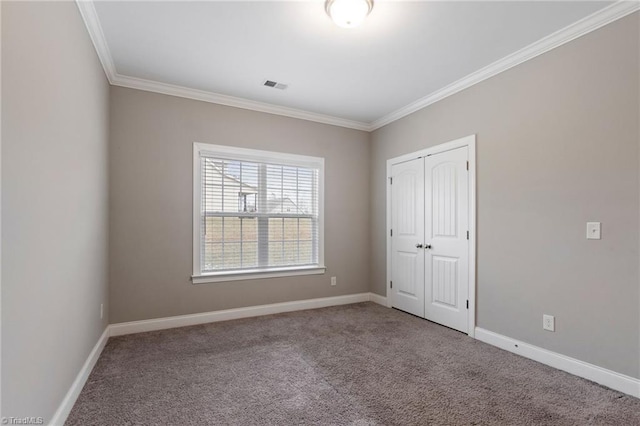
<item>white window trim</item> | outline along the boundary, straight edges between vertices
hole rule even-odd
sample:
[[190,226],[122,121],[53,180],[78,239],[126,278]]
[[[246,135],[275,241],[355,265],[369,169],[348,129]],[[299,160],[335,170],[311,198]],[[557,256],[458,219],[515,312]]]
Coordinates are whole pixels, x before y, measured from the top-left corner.
[[[242,148],[193,142],[193,254],[193,269],[192,280],[193,284],[292,276],[323,274],[326,269],[324,265],[324,158]],[[318,169],[318,265],[308,266],[261,269],[254,269],[243,271],[226,271],[211,273],[201,273],[200,244],[200,229],[201,188],[200,157],[201,153],[216,156],[228,157],[240,160],[262,162],[273,162],[276,157],[278,164],[293,166],[304,166]]]

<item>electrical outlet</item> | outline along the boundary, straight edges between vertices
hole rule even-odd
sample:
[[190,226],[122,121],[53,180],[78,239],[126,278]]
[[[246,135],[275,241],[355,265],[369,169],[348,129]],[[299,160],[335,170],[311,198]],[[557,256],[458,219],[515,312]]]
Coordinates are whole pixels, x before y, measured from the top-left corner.
[[102,303],[100,306],[100,318],[103,319],[104,310],[104,306]]
[[331,277],[331,286],[336,286],[337,284],[337,280],[335,276],[333,277]]
[[548,331],[555,332],[555,317],[551,315],[544,314],[543,317],[543,329]]
[[601,223],[599,222],[587,222],[587,234],[586,238],[589,239],[594,239],[598,240],[601,239]]

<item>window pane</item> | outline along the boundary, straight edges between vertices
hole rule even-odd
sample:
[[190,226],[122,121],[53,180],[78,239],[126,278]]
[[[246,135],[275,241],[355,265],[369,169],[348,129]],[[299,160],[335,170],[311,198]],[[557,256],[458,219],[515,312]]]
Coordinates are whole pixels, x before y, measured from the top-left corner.
[[258,261],[258,247],[257,243],[243,243],[242,248],[242,268],[255,268],[259,266]]
[[283,243],[284,254],[283,255],[283,264],[289,265],[298,264],[298,241],[287,241]]
[[258,218],[242,218],[242,241],[246,243],[247,242],[258,242]]
[[282,213],[282,201],[283,197],[282,188],[282,166],[266,165],[266,193],[267,203],[266,210],[262,213],[273,214]]
[[299,229],[299,238],[302,240],[311,240],[312,238],[312,234],[313,228],[312,219],[308,218],[303,218],[299,219],[300,224]]
[[209,243],[212,242],[220,242],[223,240],[222,229],[222,218],[218,217],[206,217],[205,220],[205,227],[202,231],[205,236],[205,242]]
[[239,269],[241,266],[241,243],[226,243],[225,241],[223,248],[223,263],[224,269]]
[[300,241],[300,256],[299,260],[300,264],[311,264],[313,263],[312,258],[312,241]]
[[296,190],[298,181],[298,168],[294,167],[289,167],[285,166],[282,170],[283,188],[285,189]]
[[259,166],[257,163],[241,162],[237,167],[238,170],[236,178],[238,179],[239,187],[239,191],[238,191],[240,211],[243,212],[255,212],[257,208],[258,181],[259,177]]
[[283,219],[284,227],[284,240],[298,240],[298,219],[288,218]]
[[223,166],[223,162],[211,159],[203,158],[202,165],[202,182],[203,186],[202,193],[202,207],[203,211],[207,212],[222,211],[222,199],[221,197],[223,185],[222,172]]
[[283,242],[269,242],[268,246],[269,248],[269,264],[275,266],[281,266],[283,263],[283,252],[282,254],[283,246]]
[[245,162],[241,162],[241,180],[246,190],[253,190],[253,193],[257,193],[259,174],[259,166],[257,163]]
[[202,267],[204,271],[211,271],[223,269],[222,260],[222,252],[223,254],[222,244],[218,243],[209,243],[205,245],[204,252],[204,263]]
[[253,213],[257,211],[257,194],[247,193],[240,192],[238,198],[239,211],[243,213]]
[[283,223],[284,219],[278,218],[270,218],[268,222],[269,224],[269,241],[283,241]]
[[223,233],[225,242],[239,242],[241,239],[241,219],[237,217],[225,217],[223,220],[224,229]]

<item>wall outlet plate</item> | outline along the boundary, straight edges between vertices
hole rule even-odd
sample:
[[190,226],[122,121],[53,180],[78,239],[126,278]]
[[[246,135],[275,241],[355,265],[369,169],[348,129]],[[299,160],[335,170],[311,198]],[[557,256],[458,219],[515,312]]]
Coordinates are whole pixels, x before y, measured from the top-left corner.
[[331,277],[331,286],[336,286],[337,284],[337,279],[334,275],[334,277]]
[[587,222],[587,239],[594,239],[598,240],[601,239],[601,223],[599,222]]
[[544,314],[543,317],[543,329],[548,331],[555,332],[555,317],[551,315]]

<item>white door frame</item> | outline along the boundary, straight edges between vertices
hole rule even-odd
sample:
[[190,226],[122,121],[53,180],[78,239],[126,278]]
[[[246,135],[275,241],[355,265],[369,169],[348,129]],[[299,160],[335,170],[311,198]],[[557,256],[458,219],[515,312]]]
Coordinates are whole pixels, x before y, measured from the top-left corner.
[[476,134],[407,154],[387,160],[386,221],[387,225],[386,234],[387,256],[387,283],[386,288],[387,306],[392,308],[392,293],[390,288],[391,274],[391,211],[391,189],[392,165],[440,153],[463,147],[468,147],[469,175],[469,294],[468,333],[469,337],[475,337],[476,309]]

